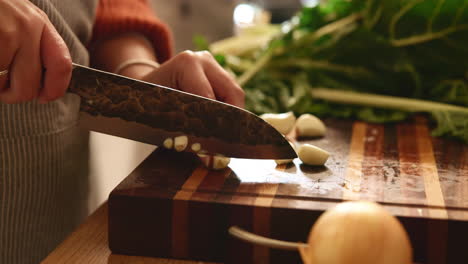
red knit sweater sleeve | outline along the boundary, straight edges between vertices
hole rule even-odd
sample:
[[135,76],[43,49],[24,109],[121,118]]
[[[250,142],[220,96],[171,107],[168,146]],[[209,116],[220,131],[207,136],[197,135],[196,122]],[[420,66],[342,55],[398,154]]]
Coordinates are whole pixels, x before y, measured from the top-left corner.
[[159,62],[163,62],[170,58],[172,54],[172,36],[167,26],[158,19],[152,11],[147,0],[100,0],[98,6],[96,13],[96,18],[93,30],[93,39],[102,38],[125,32],[139,32],[146,36],[153,44]]

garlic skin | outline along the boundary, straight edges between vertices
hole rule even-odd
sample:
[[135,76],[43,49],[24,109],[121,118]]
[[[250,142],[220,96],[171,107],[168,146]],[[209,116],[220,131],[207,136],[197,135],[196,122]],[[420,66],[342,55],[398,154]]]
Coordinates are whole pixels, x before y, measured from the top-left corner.
[[374,202],[362,201],[354,201],[341,203],[322,214],[314,224],[310,232],[308,240],[308,246],[299,248],[302,259],[305,264],[325,263],[334,264],[409,264],[413,263],[412,258],[412,249],[408,235],[399,220],[384,209],[382,206]]
[[164,140],[163,145],[166,149],[172,149],[173,145],[173,143],[174,143],[172,138],[168,138]]
[[296,131],[297,136],[302,137],[315,137],[324,136],[326,132],[326,127],[322,121],[320,119],[313,115],[309,114],[302,114],[297,120],[295,125]]
[[313,165],[317,166],[324,165],[330,155],[330,153],[318,147],[308,144],[304,144],[299,147],[297,151],[298,156],[302,162],[308,165]]
[[188,144],[188,137],[186,136],[177,136],[179,137],[175,137],[174,142],[174,149],[179,152],[185,150]]
[[282,134],[285,135],[289,133],[293,128],[295,124],[296,120],[296,118],[293,112],[286,112],[288,113],[284,113],[278,114],[268,113],[260,115],[261,118],[272,126],[278,131]]

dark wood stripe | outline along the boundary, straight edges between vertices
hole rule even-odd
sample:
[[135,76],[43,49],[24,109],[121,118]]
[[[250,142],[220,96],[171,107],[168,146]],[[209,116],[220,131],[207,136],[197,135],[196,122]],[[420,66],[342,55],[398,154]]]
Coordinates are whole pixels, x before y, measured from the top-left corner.
[[447,257],[448,235],[448,222],[444,220],[434,219],[428,219],[427,222],[427,242],[426,240],[427,246],[427,264],[432,264],[447,263]]
[[[173,199],[177,192],[200,164],[197,157],[189,153],[177,153],[161,149],[157,149],[146,159],[122,182],[111,192],[109,199],[109,246],[113,253],[130,254],[146,256],[171,256],[175,246],[179,246],[178,240],[173,238],[173,233],[175,229],[174,218],[174,203]],[[183,211],[175,211],[175,216]]]
[[214,199],[215,202],[220,203],[229,203],[231,200],[237,189],[241,183],[241,181],[238,177],[236,173],[231,170],[229,174],[225,180],[219,192]]
[[[400,169],[400,182],[402,191],[401,196],[398,202],[402,204],[415,204],[424,205],[426,202],[426,196],[424,186],[424,179],[421,177],[418,165],[420,161],[418,153],[418,145],[415,137],[417,136],[414,124],[407,122],[409,123],[402,123],[397,125],[398,149],[398,153]],[[427,211],[423,208],[403,207],[401,214],[405,215],[420,216],[427,216]]]
[[226,180],[232,171],[228,168],[221,170],[209,170],[206,176],[197,188],[195,192],[192,197],[192,200],[196,200],[198,199],[207,201],[211,202],[214,197],[220,192]]
[[177,192],[173,199],[172,220],[172,256],[180,258],[188,258],[189,256],[189,217],[188,202],[191,198],[194,192],[198,187],[209,171],[199,166],[186,181],[179,192]]
[[385,184],[383,200],[390,203],[396,203],[401,200],[402,196],[402,190],[399,159],[398,151],[397,128],[393,125],[385,125],[384,146],[383,155],[384,159],[383,164],[383,179]]

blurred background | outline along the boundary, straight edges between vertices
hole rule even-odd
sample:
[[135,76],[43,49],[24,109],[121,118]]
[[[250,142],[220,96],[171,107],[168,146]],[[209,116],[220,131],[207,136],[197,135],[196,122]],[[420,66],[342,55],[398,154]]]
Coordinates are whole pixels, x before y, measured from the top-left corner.
[[195,48],[193,41],[193,36],[198,35],[204,36],[210,42],[211,42],[231,36],[236,33],[236,28],[240,23],[257,22],[265,22],[280,23],[288,19],[304,5],[315,5],[318,0],[254,0],[250,1],[228,0],[151,0],[153,7],[159,18],[168,24],[173,32],[175,40],[175,51],[181,51]]

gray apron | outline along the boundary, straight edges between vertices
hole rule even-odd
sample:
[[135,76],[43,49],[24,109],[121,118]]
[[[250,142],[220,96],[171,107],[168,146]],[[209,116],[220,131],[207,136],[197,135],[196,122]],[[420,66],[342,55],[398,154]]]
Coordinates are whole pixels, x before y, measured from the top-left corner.
[[[33,102],[10,105],[0,103],[0,263],[10,264],[37,263],[44,258],[87,216],[88,167],[88,133],[79,130],[77,126],[79,103],[79,97],[68,94],[62,98],[44,105]],[[55,0],[36,0],[31,1],[45,11],[69,47],[74,62],[88,65],[88,54],[84,45],[89,40],[97,1]]]

